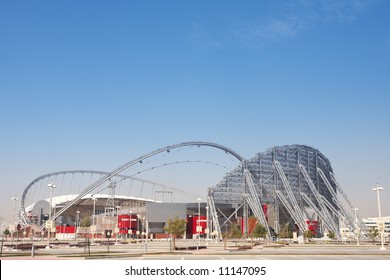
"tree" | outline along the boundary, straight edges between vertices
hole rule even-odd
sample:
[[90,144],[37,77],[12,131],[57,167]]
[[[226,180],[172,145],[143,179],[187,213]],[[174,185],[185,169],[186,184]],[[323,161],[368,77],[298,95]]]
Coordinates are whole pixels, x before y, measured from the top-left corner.
[[232,224],[230,228],[229,234],[229,238],[235,239],[236,238],[241,238],[243,234],[242,234],[241,230],[236,224]]
[[308,239],[310,242],[310,239],[314,237],[314,233],[310,230],[306,230],[303,235],[304,235],[304,237]]
[[280,229],[279,236],[281,238],[291,238],[293,237],[293,233],[289,225],[290,224],[286,224]]
[[[240,228],[235,224],[231,224],[229,233],[228,233],[227,237],[228,237],[234,240],[235,239],[236,239],[241,238],[243,235]],[[237,246],[237,241],[235,240],[236,244]],[[226,240],[225,238],[225,242],[226,244]]]
[[265,238],[268,232],[266,227],[259,223],[257,223],[255,227],[252,231],[252,236],[256,238]]
[[90,217],[85,217],[81,220],[80,225],[80,227],[85,227],[87,228],[91,226],[91,221]]
[[329,231],[327,234],[327,237],[333,240],[333,238],[334,240],[336,236],[334,232],[333,231]]
[[168,220],[164,229],[166,232],[173,236],[173,246],[175,249],[175,237],[179,237],[183,235],[184,234],[186,230],[186,226],[187,222],[185,219],[179,219],[176,215],[174,219],[168,219]]
[[173,219],[169,219],[167,222],[165,228],[164,226],[165,231],[169,233],[170,234],[177,236],[175,237],[179,237],[181,236],[185,233],[186,227],[185,228],[187,221],[184,219],[179,219],[177,216]]
[[5,229],[3,232],[4,235],[7,236],[11,235],[11,233],[9,229]]
[[379,231],[377,227],[370,227],[368,234],[368,236],[373,240],[371,241],[375,241],[375,238],[379,235]]

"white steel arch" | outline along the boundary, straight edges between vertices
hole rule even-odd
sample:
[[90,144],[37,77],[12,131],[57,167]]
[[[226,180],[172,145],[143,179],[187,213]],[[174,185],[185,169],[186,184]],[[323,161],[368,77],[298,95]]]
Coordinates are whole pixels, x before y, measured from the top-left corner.
[[76,198],[68,203],[60,210],[51,217],[51,220],[54,220],[58,217],[73,205],[83,198],[84,196],[92,191],[101,185],[130,167],[142,162],[144,160],[151,157],[164,152],[170,152],[170,150],[177,149],[182,147],[191,146],[196,146],[200,147],[205,146],[214,148],[219,149],[233,156],[241,162],[245,159],[234,151],[222,145],[210,142],[193,141],[189,142],[185,142],[169,146],[156,150],[137,158],[122,165],[116,169],[110,172],[84,189]]

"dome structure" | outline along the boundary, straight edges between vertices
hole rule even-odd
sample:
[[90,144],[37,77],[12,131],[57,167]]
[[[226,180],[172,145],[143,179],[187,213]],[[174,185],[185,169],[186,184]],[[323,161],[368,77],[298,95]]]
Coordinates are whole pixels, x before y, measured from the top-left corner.
[[[256,215],[256,211],[260,212],[259,216],[264,216],[263,223],[267,223],[275,232],[279,231],[281,225],[290,224],[303,232],[308,229],[313,222],[320,225],[319,231],[332,231],[339,235],[339,219],[338,214],[343,211],[342,204],[338,203],[338,186],[329,160],[317,149],[304,145],[287,145],[273,147],[264,152],[259,153],[242,164],[225,176],[221,182],[209,190],[209,194],[215,204],[229,203],[234,205],[244,217],[248,215]],[[262,208],[256,209],[256,204],[261,204]],[[352,225],[354,221],[347,221]],[[250,171],[245,174],[245,170]]]

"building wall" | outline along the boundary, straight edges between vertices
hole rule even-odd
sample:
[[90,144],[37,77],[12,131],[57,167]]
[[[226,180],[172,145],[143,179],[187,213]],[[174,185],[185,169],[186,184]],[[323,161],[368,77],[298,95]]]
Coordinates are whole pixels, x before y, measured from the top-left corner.
[[176,216],[180,219],[186,219],[187,207],[186,203],[147,203],[146,208],[146,219],[148,222],[148,227],[149,225],[148,232],[151,234],[164,233],[164,229],[165,223],[170,219],[174,219]]
[[[379,218],[377,217],[373,217],[369,218],[363,218],[363,223],[370,229],[378,226],[378,222]],[[387,217],[382,217],[382,218],[384,222],[384,227],[385,235],[386,237],[390,237],[390,216],[385,216]]]

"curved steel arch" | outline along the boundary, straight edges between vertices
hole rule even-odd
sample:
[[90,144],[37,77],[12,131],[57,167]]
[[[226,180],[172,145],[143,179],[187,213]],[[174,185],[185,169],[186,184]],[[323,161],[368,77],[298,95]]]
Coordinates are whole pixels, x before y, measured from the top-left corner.
[[178,144],[168,146],[156,150],[137,158],[122,165],[116,169],[110,172],[100,179],[96,181],[90,185],[83,191],[73,200],[71,201],[55,214],[52,216],[51,220],[54,220],[84,197],[84,196],[115,176],[132,166],[138,163],[142,163],[143,160],[164,152],[168,152],[171,150],[189,146],[205,146],[214,148],[219,149],[233,156],[241,162],[245,159],[240,155],[234,151],[222,145],[210,142],[194,141],[189,142],[185,142]]
[[[25,225],[29,224],[26,209],[25,202],[27,194],[32,187],[38,182],[44,179],[59,175],[72,174],[92,174],[107,175],[110,173],[106,171],[86,170],[70,170],[66,171],[59,171],[46,174],[40,176],[35,179],[26,186],[20,198],[20,207],[19,205],[20,210],[21,222]],[[117,174],[116,177],[120,177],[122,179],[129,179],[143,182],[151,184],[160,186],[171,190],[178,191],[184,191],[172,187],[163,185],[158,183],[143,179],[137,178],[132,176]],[[194,194],[188,193],[194,196]]]
[[20,210],[22,223],[27,224],[27,214],[25,208],[25,199],[27,194],[30,189],[35,183],[47,178],[54,176],[65,174],[84,173],[99,174],[103,175],[109,173],[107,172],[100,171],[86,170],[72,170],[70,171],[59,171],[46,174],[40,176],[35,179],[26,186],[22,193],[20,201]]

